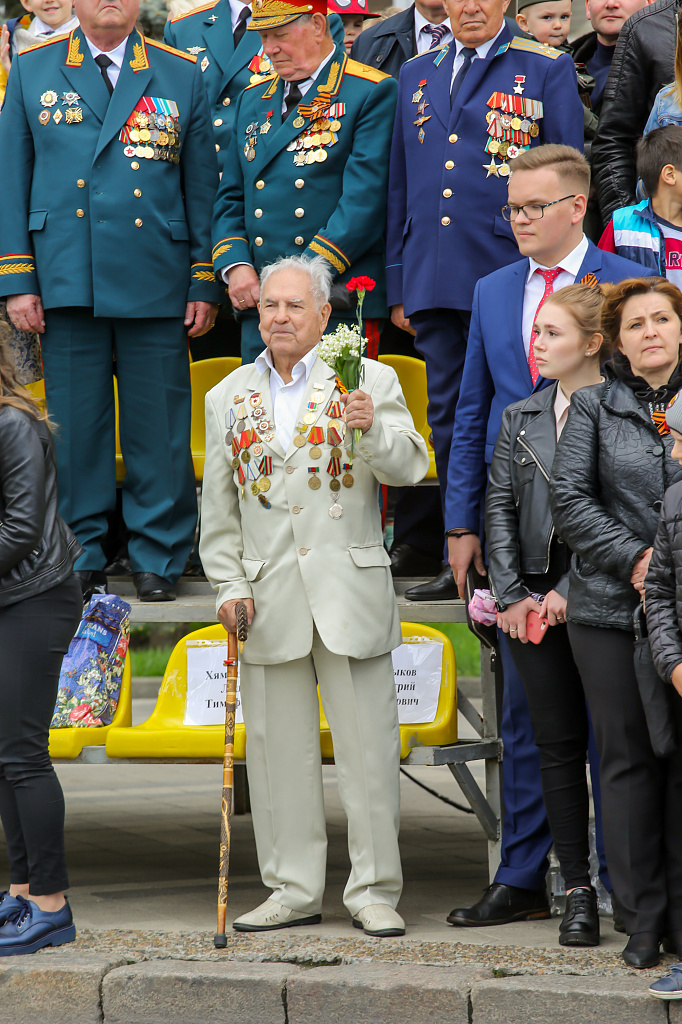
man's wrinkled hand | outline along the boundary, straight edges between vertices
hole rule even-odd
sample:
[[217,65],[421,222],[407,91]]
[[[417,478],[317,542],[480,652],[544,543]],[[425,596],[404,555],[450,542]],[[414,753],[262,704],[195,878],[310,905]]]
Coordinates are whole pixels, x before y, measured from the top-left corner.
[[187,303],[184,324],[188,329],[188,333],[189,337],[198,337],[213,329],[219,308],[218,304],[199,301],[191,301]]
[[255,307],[260,299],[260,288],[259,277],[253,266],[246,264],[239,264],[228,271],[228,294],[234,308],[238,312]]
[[391,320],[394,325],[400,329],[409,333],[414,336],[416,336],[416,330],[411,325],[409,319],[405,318],[404,313],[404,306],[400,304],[391,307]]
[[371,396],[357,388],[353,393],[341,395],[341,401],[345,408],[345,421],[348,429],[359,429],[364,433],[368,431],[373,424],[374,408]]
[[254,615],[254,603],[252,599],[248,598],[238,598],[240,599],[229,600],[223,603],[217,613],[217,617],[228,633],[237,633],[236,607],[241,601],[246,605],[249,626],[251,625]]
[[40,296],[33,294],[18,294],[7,297],[7,313],[12,323],[18,330],[28,333],[43,333],[45,328],[44,312]]

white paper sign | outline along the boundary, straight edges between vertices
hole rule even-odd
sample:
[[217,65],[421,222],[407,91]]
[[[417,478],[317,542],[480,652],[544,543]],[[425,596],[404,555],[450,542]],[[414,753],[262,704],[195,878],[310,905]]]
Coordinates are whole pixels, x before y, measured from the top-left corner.
[[404,643],[392,653],[395,682],[399,716],[399,722],[413,724],[433,722],[436,716],[441,682],[443,654],[443,647],[441,643],[426,640],[421,642]]
[[[187,689],[184,725],[224,725],[225,718],[227,667],[225,663],[227,656],[227,641],[206,641],[196,640],[186,642],[187,660]],[[236,723],[243,723],[238,675],[236,709]]]

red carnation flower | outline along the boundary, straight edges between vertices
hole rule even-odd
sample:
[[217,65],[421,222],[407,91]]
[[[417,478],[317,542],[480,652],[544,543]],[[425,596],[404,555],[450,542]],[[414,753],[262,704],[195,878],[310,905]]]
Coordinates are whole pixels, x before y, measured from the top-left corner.
[[355,277],[349,280],[346,286],[348,291],[370,291],[374,289],[376,283],[372,278],[365,276],[358,277]]

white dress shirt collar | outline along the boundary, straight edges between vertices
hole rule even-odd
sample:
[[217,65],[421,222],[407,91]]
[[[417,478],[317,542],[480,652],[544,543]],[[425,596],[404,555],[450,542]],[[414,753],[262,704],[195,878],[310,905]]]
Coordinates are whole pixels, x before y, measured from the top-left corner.
[[305,96],[324,68],[331,60],[335,51],[334,47],[330,53],[326,55],[315,71],[307,78],[302,81],[294,82],[285,82],[283,97],[287,98],[291,85],[296,84],[299,86],[302,96]]
[[79,22],[76,16],[71,17],[67,22],[56,28],[52,28],[45,23],[35,14],[28,31],[37,36],[62,35],[71,32],[71,30],[78,26]]
[[270,391],[273,415],[277,437],[285,453],[290,446],[296,424],[297,414],[304,396],[305,388],[317,356],[317,345],[296,362],[292,370],[292,381],[285,383],[275,368],[269,348],[267,348],[257,356],[254,365],[261,376],[269,369],[270,373]]
[[[420,54],[427,51],[432,47],[433,43],[430,32],[422,32],[427,25],[431,29],[432,24],[415,7],[414,16],[415,39],[417,52]],[[447,44],[453,39],[449,17],[441,23],[447,26],[448,31],[443,38],[442,46]]]
[[246,21],[247,27],[249,23],[251,12],[251,3],[242,2],[242,0],[229,0],[232,32],[234,33],[243,8],[247,8],[249,12],[249,17]]
[[559,439],[566,422],[567,414],[570,404],[570,398],[566,396],[561,387],[560,383],[558,383],[556,393],[554,404],[554,411],[556,426],[557,440]]
[[117,47],[109,51],[104,51],[100,49],[86,36],[85,36],[88,47],[92,55],[93,59],[103,53],[112,61],[112,66],[109,67],[107,73],[112,85],[115,86],[123,64],[128,38],[124,39]]
[[[574,249],[561,260],[556,266],[567,273],[571,274],[575,279],[582,264],[588,249],[588,238],[583,234],[582,239]],[[537,262],[531,257],[529,260],[529,268],[527,280],[529,280],[538,269],[547,270],[546,266]]]

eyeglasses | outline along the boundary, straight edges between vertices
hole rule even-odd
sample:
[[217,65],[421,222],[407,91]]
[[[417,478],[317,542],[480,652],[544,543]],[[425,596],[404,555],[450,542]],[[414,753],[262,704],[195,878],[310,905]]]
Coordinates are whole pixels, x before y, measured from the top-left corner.
[[504,220],[509,222],[516,219],[521,211],[528,220],[534,220],[541,219],[544,215],[545,209],[571,198],[575,198],[576,194],[572,194],[551,202],[540,204],[533,204],[522,206],[505,205],[501,209],[501,213]]

